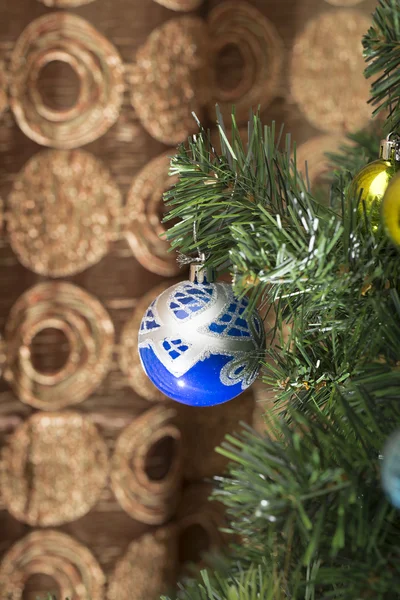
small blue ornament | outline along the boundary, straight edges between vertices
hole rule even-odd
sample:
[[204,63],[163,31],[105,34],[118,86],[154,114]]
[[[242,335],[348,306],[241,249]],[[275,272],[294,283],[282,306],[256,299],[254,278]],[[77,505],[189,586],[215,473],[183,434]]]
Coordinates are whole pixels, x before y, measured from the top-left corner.
[[212,283],[209,274],[199,265],[192,265],[191,280],[178,283],[161,294],[148,308],[142,320],[139,332],[139,353],[142,365],[148,377],[159,390],[167,396],[181,403],[193,406],[213,406],[233,399],[253,383],[257,376],[265,344],[265,336],[262,321],[257,313],[243,315],[249,301],[245,298],[239,300],[234,296],[232,286],[225,283]]
[[392,434],[389,438],[385,446],[381,471],[383,489],[389,498],[391,502],[395,507],[400,509],[400,430]]

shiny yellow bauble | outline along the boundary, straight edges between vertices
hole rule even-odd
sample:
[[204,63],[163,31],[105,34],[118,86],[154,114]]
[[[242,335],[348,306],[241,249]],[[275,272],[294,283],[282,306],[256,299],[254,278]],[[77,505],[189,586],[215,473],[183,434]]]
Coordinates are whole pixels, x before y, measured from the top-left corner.
[[397,166],[392,162],[388,160],[379,159],[365,166],[354,178],[348,190],[348,198],[350,202],[359,202],[358,207],[358,213],[362,219],[365,210],[372,228],[376,230],[381,219],[381,205],[383,197],[391,180],[397,171]]
[[384,196],[382,203],[382,218],[387,232],[392,241],[396,244],[400,245],[400,172],[391,181]]

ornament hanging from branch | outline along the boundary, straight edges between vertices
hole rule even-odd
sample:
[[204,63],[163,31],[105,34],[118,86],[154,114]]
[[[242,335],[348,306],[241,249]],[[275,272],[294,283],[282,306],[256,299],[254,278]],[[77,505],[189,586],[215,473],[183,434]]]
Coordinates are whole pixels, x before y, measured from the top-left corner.
[[[364,215],[368,220],[373,230],[377,230],[381,219],[382,201],[389,184],[400,168],[400,136],[392,132],[381,142],[379,159],[368,164],[359,171],[354,178],[349,188],[348,195],[348,205],[357,204],[359,214],[362,219]],[[390,209],[386,211],[389,217]]]
[[191,265],[190,280],[176,284],[159,295],[148,308],[142,320],[139,332],[139,352],[142,365],[152,383],[167,396],[181,403],[196,406],[213,406],[233,399],[253,383],[257,376],[265,342],[263,324],[257,312],[246,312],[248,298],[236,299],[231,284],[215,282],[213,273],[200,261]]

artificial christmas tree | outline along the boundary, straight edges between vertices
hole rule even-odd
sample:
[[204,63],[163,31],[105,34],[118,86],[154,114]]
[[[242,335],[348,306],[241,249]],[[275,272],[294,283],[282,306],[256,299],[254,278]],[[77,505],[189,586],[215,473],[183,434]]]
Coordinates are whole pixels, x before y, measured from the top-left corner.
[[[264,380],[275,388],[275,411],[266,415],[267,433],[263,437],[246,428],[238,437],[230,437],[219,451],[233,461],[227,477],[218,479],[215,496],[226,505],[237,542],[215,572],[204,571],[201,579],[182,583],[178,596],[186,600],[317,599],[400,598],[400,511],[390,502],[397,499],[400,479],[398,438],[389,438],[400,427],[400,255],[381,218],[372,223],[357,194],[348,194],[350,182],[362,166],[376,158],[374,133],[352,136],[356,146],[345,147],[336,159],[336,171],[329,203],[317,203],[306,180],[299,173],[288,136],[284,144],[273,128],[264,127],[257,114],[250,120],[247,143],[243,143],[233,114],[229,137],[218,113],[222,152],[217,154],[203,129],[172,160],[172,174],[179,176],[178,184],[167,193],[170,219],[179,219],[168,234],[174,248],[189,255],[197,250],[207,255],[207,266],[231,272],[237,296],[248,295],[250,311],[260,304],[273,306],[277,316],[273,332],[276,343],[268,347]],[[400,123],[400,6],[393,0],[381,0],[373,16],[373,24],[363,41],[368,77],[373,77],[372,100],[377,112],[385,114],[384,135],[397,130]],[[193,242],[193,226],[198,234]]]

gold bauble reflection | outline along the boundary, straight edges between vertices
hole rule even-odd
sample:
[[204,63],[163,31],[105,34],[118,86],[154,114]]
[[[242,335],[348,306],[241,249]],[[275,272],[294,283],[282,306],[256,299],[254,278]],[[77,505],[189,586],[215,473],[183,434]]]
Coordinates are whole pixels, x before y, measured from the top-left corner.
[[380,214],[382,199],[389,184],[396,171],[396,167],[391,161],[380,159],[365,166],[354,178],[349,188],[348,195],[348,203],[355,202],[358,207],[359,218],[363,218],[365,210],[372,228],[376,230],[380,221]]
[[384,196],[382,203],[382,217],[387,232],[392,241],[396,244],[400,244],[400,173],[398,173],[391,181]]

